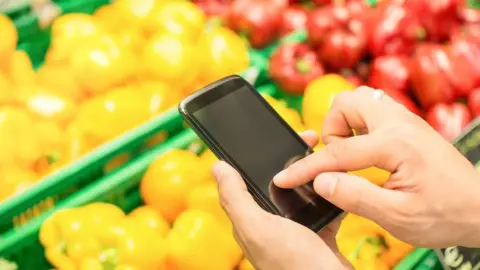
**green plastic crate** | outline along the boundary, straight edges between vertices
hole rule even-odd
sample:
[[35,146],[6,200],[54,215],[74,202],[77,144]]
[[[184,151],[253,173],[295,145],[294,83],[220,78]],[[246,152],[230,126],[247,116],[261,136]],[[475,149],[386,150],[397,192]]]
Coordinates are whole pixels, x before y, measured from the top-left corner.
[[[132,161],[128,162],[120,168],[102,177],[95,182],[91,182],[63,200],[58,202],[53,208],[49,209],[23,226],[4,232],[0,239],[0,256],[9,260],[17,263],[20,269],[36,270],[49,269],[48,263],[46,261],[43,254],[43,249],[38,240],[38,233],[40,226],[45,219],[55,211],[64,208],[73,207],[86,204],[94,201],[102,201],[114,203],[118,205],[127,212],[142,203],[139,194],[138,187],[141,177],[148,166],[154,158],[168,149],[177,148],[185,148],[193,144],[201,142],[195,134],[189,128],[182,131],[177,135],[169,139],[164,143],[136,156]],[[277,95],[276,88],[271,85],[258,88],[260,92],[276,97]],[[92,164],[88,164],[83,170],[90,170]],[[123,141],[115,141],[116,144],[120,145],[124,143]],[[41,184],[55,188],[43,182]],[[31,193],[39,188],[28,191]],[[71,186],[70,183],[65,183],[66,186]],[[3,216],[0,214],[0,219],[3,220]],[[55,194],[55,189],[50,193]]]

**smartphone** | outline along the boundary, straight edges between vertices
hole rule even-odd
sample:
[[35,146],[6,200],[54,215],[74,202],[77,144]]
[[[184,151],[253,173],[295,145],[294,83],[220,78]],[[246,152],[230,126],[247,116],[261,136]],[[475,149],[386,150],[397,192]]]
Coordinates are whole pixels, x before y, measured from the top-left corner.
[[292,220],[305,226],[316,232],[321,230],[343,212],[343,211],[321,197],[314,192],[312,182],[293,189],[282,189],[273,184],[272,179],[276,174],[298,160],[313,152],[303,140],[281,117],[256,90],[253,86],[239,76],[234,75],[219,80],[195,92],[179,103],[179,111],[184,119],[207,145],[218,158],[225,161],[234,167],[241,175],[246,183],[248,190],[252,195],[257,203],[265,210]]

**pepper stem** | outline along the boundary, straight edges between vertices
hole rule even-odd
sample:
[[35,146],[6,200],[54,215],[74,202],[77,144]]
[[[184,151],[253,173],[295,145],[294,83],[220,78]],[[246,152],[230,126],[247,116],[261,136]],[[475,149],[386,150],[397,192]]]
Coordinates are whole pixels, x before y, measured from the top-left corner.
[[119,263],[119,256],[117,250],[114,248],[108,248],[104,250],[103,250],[99,256],[98,258],[102,265],[104,270],[115,270],[116,268]]
[[296,62],[296,68],[299,72],[304,74],[305,73],[309,72],[311,69],[311,65],[307,60],[303,59],[298,59]]
[[362,238],[358,243],[351,255],[353,259],[357,259],[359,258],[361,249],[363,248],[365,244],[369,244],[374,246],[376,250],[376,256],[379,256],[382,248],[388,249],[389,248],[384,237],[385,236],[378,235],[374,237],[369,236]]
[[59,151],[54,151],[54,152],[47,154],[46,157],[48,164],[50,165],[58,161],[61,157],[61,155]]
[[422,27],[418,27],[415,32],[415,36],[417,40],[423,40],[427,37],[427,33],[426,29]]
[[209,29],[218,26],[222,26],[224,25],[224,21],[219,17],[217,16],[215,17],[211,17],[208,21],[206,25],[206,27]]

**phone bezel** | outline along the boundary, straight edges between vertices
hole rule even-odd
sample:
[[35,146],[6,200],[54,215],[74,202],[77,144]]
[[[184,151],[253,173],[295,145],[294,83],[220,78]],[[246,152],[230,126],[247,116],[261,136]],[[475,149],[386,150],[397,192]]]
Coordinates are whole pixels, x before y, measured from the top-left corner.
[[[266,195],[261,192],[256,184],[248,178],[246,174],[227,153],[224,152],[219,145],[205,129],[197,122],[193,116],[194,112],[198,111],[213,102],[243,87],[247,87],[251,92],[258,96],[267,109],[283,124],[297,141],[304,146],[306,150],[306,154],[313,153],[313,151],[304,141],[270,105],[255,88],[241,77],[236,75],[231,75],[206,86],[191,94],[179,103],[178,109],[185,121],[191,126],[194,131],[208,146],[219,159],[225,161],[233,166],[238,171],[245,181],[248,191],[257,196],[253,196],[257,203],[264,209],[269,212],[280,215],[280,213]],[[334,208],[324,216],[324,218],[313,224],[309,224],[309,228],[317,232],[327,225],[343,212],[340,208]],[[326,217],[332,218],[326,224],[324,221]],[[308,204],[300,210],[298,214],[303,210],[308,208]]]

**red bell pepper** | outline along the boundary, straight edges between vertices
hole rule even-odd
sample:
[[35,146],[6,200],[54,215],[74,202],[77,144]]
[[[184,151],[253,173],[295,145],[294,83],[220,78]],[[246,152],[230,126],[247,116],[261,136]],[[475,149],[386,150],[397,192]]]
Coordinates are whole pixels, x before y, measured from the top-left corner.
[[459,103],[448,104],[444,103],[439,103],[432,107],[427,113],[425,118],[428,123],[441,135],[447,140],[451,141],[461,133],[465,127],[469,124],[472,119],[472,117],[466,105]]
[[294,5],[287,7],[284,11],[282,15],[282,23],[280,31],[280,34],[283,36],[297,30],[306,29],[306,24],[308,15],[308,11],[305,7],[298,5]]
[[358,87],[365,84],[364,83],[363,80],[360,75],[350,69],[345,69],[340,72],[340,73],[342,77],[343,77],[356,87]]
[[418,45],[413,58],[410,70],[413,89],[416,95],[423,107],[428,108],[436,103],[445,102],[453,102],[455,98],[464,97],[473,89],[474,83],[474,78],[469,69],[460,58],[454,56],[450,48],[439,44],[422,44]]
[[311,2],[312,2],[317,6],[323,6],[328,5],[332,3],[332,0],[311,0]]
[[421,112],[419,108],[415,103],[408,95],[401,91],[394,89],[384,89],[386,94],[388,95],[397,102],[403,105],[404,106],[413,113],[418,114],[416,115],[421,115]]
[[[480,87],[480,43],[480,39],[477,40],[476,36],[461,33],[457,33],[452,35],[451,39],[450,48],[451,54],[459,61],[459,65],[466,67],[473,78],[474,83],[474,87]],[[478,27],[480,28],[480,24]]]
[[389,90],[397,90],[405,93],[409,92],[410,88],[410,77],[409,60],[407,57],[403,56],[386,55],[375,58],[371,66],[370,71],[370,75],[368,81],[368,85],[374,88]]
[[365,15],[365,19],[368,36],[368,45],[370,53],[374,56],[406,54],[405,55],[411,54],[414,50],[414,47],[418,40],[422,40],[427,36],[424,28],[420,24],[418,13],[408,9],[401,1],[384,1],[379,3],[375,9],[370,9]]
[[236,0],[230,6],[228,20],[228,24],[231,29],[242,34],[246,35],[252,47],[259,49],[271,44],[278,36],[282,20],[282,12],[289,2],[282,0]]
[[404,4],[409,11],[415,13],[419,14],[419,19],[422,25],[428,34],[428,39],[432,41],[439,42],[447,40],[451,31],[457,26],[459,22],[457,12],[457,0],[406,0]]
[[327,65],[335,69],[350,68],[356,65],[364,55],[366,50],[366,36],[364,24],[362,20],[354,16],[354,10],[350,9],[348,4],[342,5],[331,5],[315,9],[309,15],[307,22],[308,40],[316,49],[320,59]]
[[475,88],[477,89],[472,90],[468,97],[467,102],[473,117],[477,117],[480,116],[480,88]]
[[293,94],[302,94],[310,81],[324,74],[324,69],[319,61],[315,52],[306,44],[283,44],[271,55],[269,66],[269,73],[271,78],[278,84],[281,89]]
[[232,0],[194,0],[191,2],[194,2],[197,6],[201,8],[208,17],[217,17],[223,20],[226,19],[228,12],[229,7]]

